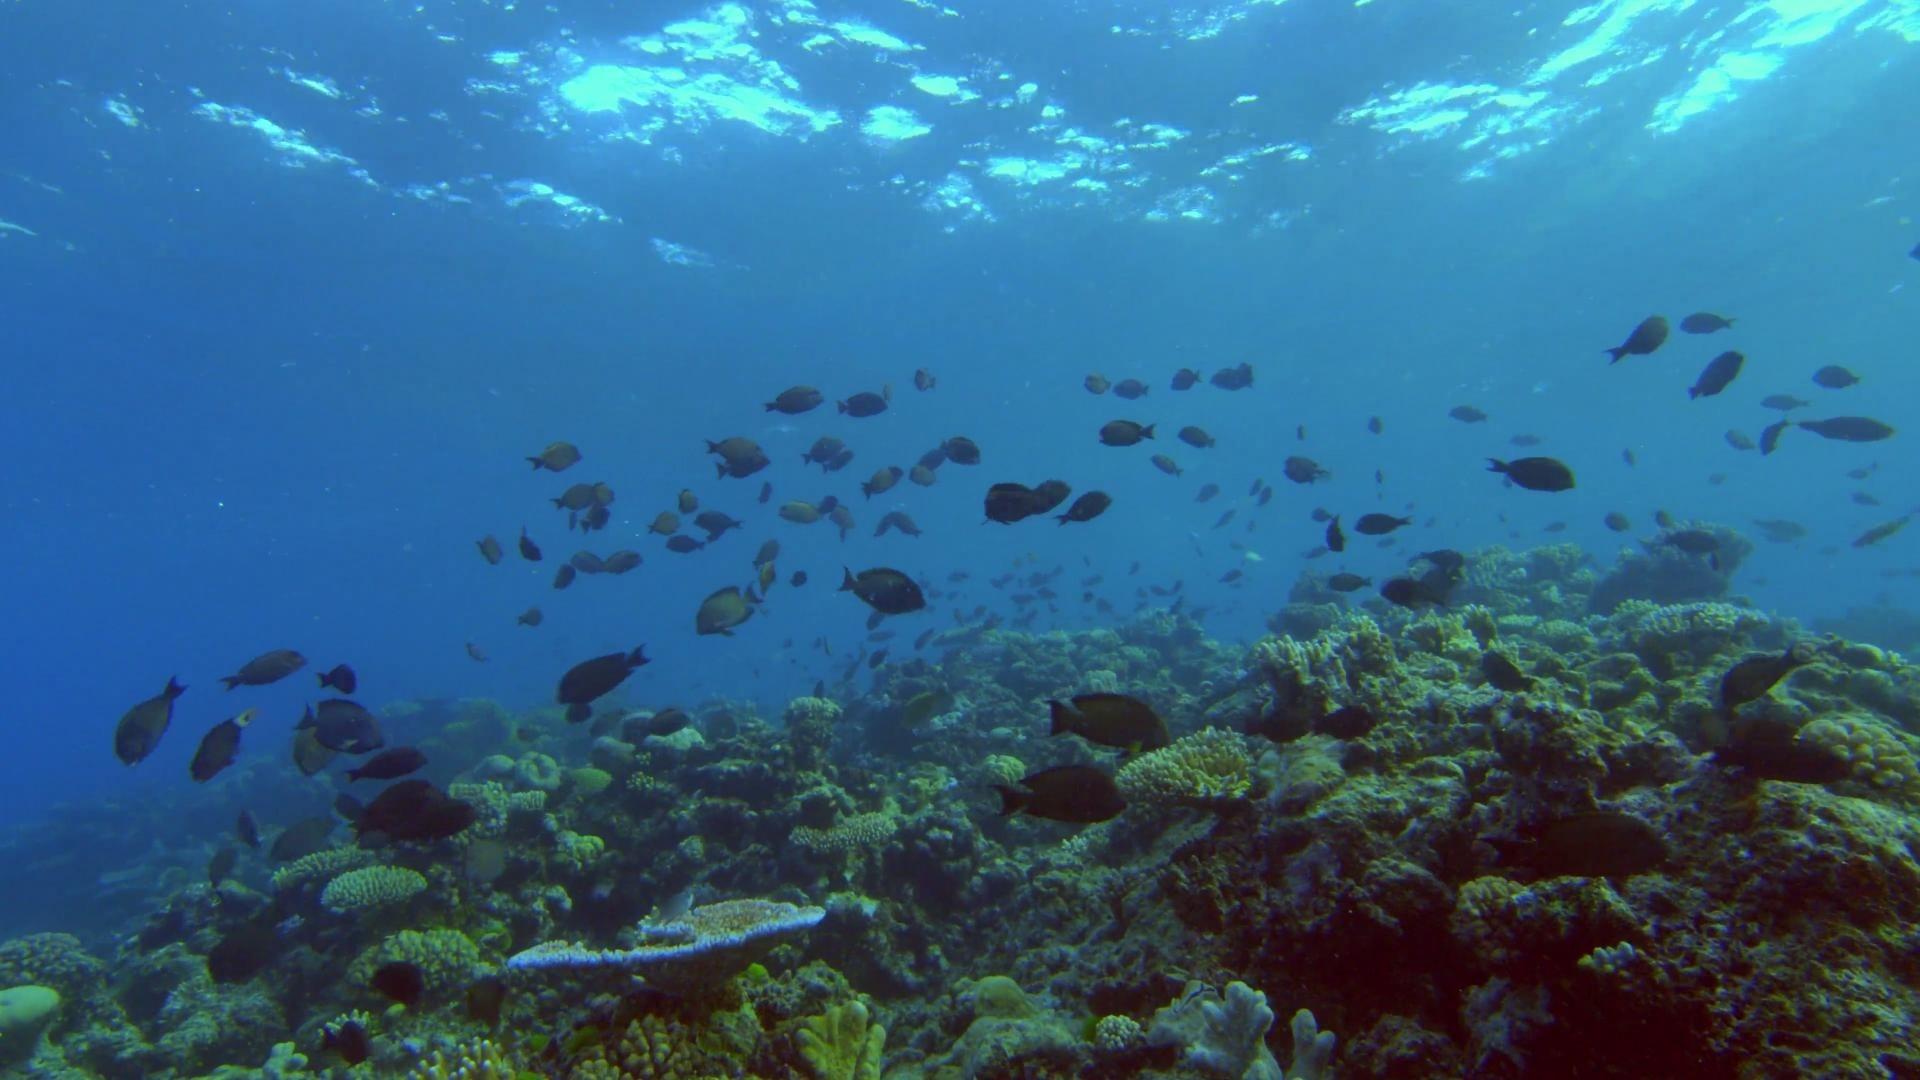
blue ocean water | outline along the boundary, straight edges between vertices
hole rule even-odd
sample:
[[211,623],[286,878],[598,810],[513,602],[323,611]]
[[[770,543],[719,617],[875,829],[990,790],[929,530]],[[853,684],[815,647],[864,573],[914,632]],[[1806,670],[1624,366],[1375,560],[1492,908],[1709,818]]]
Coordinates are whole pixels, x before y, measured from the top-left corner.
[[[535,705],[576,659],[645,643],[654,660],[628,689],[644,700],[784,699],[840,672],[862,646],[866,608],[833,590],[843,567],[898,566],[942,591],[925,625],[1013,608],[986,580],[1009,569],[1067,567],[1041,629],[1113,621],[1079,597],[1084,576],[1124,614],[1142,585],[1176,583],[1221,638],[1256,637],[1321,539],[1310,510],[1410,512],[1418,530],[1391,551],[1360,540],[1336,564],[1384,580],[1419,548],[1578,542],[1602,563],[1652,529],[1654,510],[1740,527],[1759,516],[1805,523],[1799,544],[1761,544],[1736,585],[1761,606],[1808,620],[1913,601],[1914,532],[1856,551],[1852,537],[1914,508],[1903,448],[1920,393],[1910,362],[1920,279],[1911,102],[1920,99],[1920,12],[1909,1],[1694,4],[1654,0],[1474,8],[1396,3],[790,3],[193,5],[12,3],[0,9],[0,296],[7,602],[8,738],[0,768],[9,824],[33,823],[59,802],[124,804],[137,834],[142,792],[180,787],[200,733],[247,705],[261,709],[242,751],[282,759],[312,676],[228,694],[216,680],[269,647],[358,668],[365,702],[478,696]],[[987,484],[1052,478],[1113,494],[1114,509],[1087,526],[982,524]],[[773,588],[765,610],[729,639],[692,634],[699,598],[750,577],[753,550],[771,536],[811,583]],[[1893,442],[1858,446],[1791,431],[1770,458],[1728,447],[1728,428],[1757,436],[1779,391],[1814,401],[1804,415],[1872,414],[1903,431]],[[190,687],[158,752],[131,769],[110,753],[115,719],[172,675]],[[749,526],[685,557],[643,531],[683,486]],[[1579,488],[1556,496],[1504,488],[1483,466],[1524,432],[1576,469]],[[1648,313],[1735,315],[1736,329],[1609,365],[1603,352]],[[961,433],[981,444],[986,462],[864,501],[856,482]],[[765,413],[760,404],[794,382],[840,397],[891,385],[892,408],[875,419]],[[583,540],[546,501],[574,480],[605,480],[619,493],[609,530]],[[643,551],[635,573],[550,589],[553,567],[573,549]],[[751,480],[715,479],[705,440],[754,437],[776,464]],[[775,519],[778,502],[834,494],[855,507],[851,536]],[[1254,364],[1251,391],[1168,390],[1174,369]],[[1690,402],[1685,388],[1722,348],[1746,352],[1746,370],[1723,396]],[[472,545],[525,527],[549,558],[487,566]],[[857,461],[831,477],[799,462],[818,434],[846,437]],[[1093,433],[1116,416],[1159,425],[1152,447],[1105,448]],[[529,471],[524,457],[561,438],[586,454],[565,476]],[[1132,403],[1081,388],[1092,371],[1153,387]],[[1283,482],[1281,460],[1299,452],[1333,472],[1312,488]],[[1824,391],[1808,377],[1829,362],[1860,372],[1860,387]],[[872,537],[881,513],[909,511],[926,535]],[[1182,424],[1204,425],[1219,445],[1201,452],[1171,440]],[[1279,489],[1264,509],[1245,497],[1257,477]],[[1464,403],[1492,417],[1469,427],[1446,415]],[[1181,462],[1179,479],[1147,463],[1156,450]],[[1616,536],[1600,520],[1617,509],[1637,528]],[[514,625],[536,603],[544,626]]]

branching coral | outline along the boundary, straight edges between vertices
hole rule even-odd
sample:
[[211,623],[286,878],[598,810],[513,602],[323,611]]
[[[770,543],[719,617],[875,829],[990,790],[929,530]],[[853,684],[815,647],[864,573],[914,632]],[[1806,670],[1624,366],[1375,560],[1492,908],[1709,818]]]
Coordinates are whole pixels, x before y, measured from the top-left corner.
[[806,1018],[796,1035],[801,1056],[816,1080],[879,1080],[886,1028],[870,1022],[868,1009],[862,1002],[854,1001],[828,1009],[825,1015]]
[[301,857],[276,868],[272,875],[272,884],[276,892],[285,892],[310,882],[333,879],[343,872],[365,866],[374,860],[373,853],[359,847],[340,847],[320,850]]
[[354,913],[374,908],[401,904],[426,890],[428,884],[422,874],[407,868],[374,866],[348,871],[333,878],[322,891],[320,899],[323,906],[336,913]]
[[1221,728],[1208,728],[1180,739],[1166,747],[1137,756],[1119,770],[1115,781],[1128,802],[1154,805],[1199,804],[1245,798],[1253,787],[1253,767],[1246,737]]

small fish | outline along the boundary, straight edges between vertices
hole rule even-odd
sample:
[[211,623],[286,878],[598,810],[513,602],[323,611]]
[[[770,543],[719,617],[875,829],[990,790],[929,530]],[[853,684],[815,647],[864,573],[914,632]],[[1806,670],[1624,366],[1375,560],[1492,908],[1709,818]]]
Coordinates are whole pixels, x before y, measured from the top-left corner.
[[1717,395],[1726,389],[1740,373],[1745,358],[1740,352],[1729,350],[1714,357],[1702,371],[1695,383],[1688,391],[1689,398],[1694,399]]
[[1122,419],[1108,422],[1099,429],[1098,437],[1101,444],[1117,447],[1131,446],[1145,440],[1154,438],[1154,425],[1142,425],[1136,422]]
[[357,688],[357,677],[353,668],[343,662],[328,671],[318,675],[318,683],[321,690],[330,688],[343,695],[351,695]]
[[1503,862],[1531,869],[1543,878],[1570,876],[1624,878],[1661,869],[1670,856],[1660,832],[1642,819],[1627,814],[1605,810],[1577,813],[1548,822],[1527,840],[1483,836],[1481,840],[1497,850]]
[[1783,519],[1754,519],[1754,524],[1761,529],[1766,539],[1772,542],[1792,542],[1803,538],[1807,533],[1806,527],[1796,522]]
[[1830,389],[1844,389],[1855,385],[1861,381],[1857,375],[1845,367],[1837,365],[1828,365],[1820,368],[1813,374],[1812,379],[1819,386]]
[[1148,388],[1142,381],[1132,378],[1127,378],[1113,385],[1112,389],[1115,396],[1128,400],[1136,400],[1148,394]]
[[1499,690],[1510,693],[1524,692],[1532,689],[1533,681],[1511,659],[1498,652],[1489,650],[1482,653],[1481,671],[1490,685]]
[[1310,484],[1330,476],[1330,472],[1322,467],[1315,460],[1302,456],[1288,456],[1283,463],[1283,475],[1289,480],[1298,484]]
[[382,995],[399,1004],[410,1007],[418,1003],[425,991],[425,979],[418,964],[404,961],[394,961],[381,966],[371,976],[370,985]]
[[381,752],[368,759],[357,768],[349,770],[345,774],[349,782],[365,779],[384,780],[395,779],[419,770],[427,764],[427,756],[421,751],[412,747],[395,747]]
[[898,466],[887,466],[875,472],[872,477],[861,485],[862,492],[869,500],[876,494],[882,494],[892,489],[904,474],[904,470]]
[[469,641],[464,644],[465,651],[469,658],[476,662],[484,663],[488,661],[489,657],[483,649],[474,642]]
[[1175,391],[1185,391],[1197,384],[1200,379],[1200,373],[1189,368],[1181,368],[1172,375],[1170,388]]
[[1822,420],[1805,420],[1796,422],[1796,426],[1831,440],[1855,442],[1868,442],[1884,440],[1896,434],[1893,427],[1875,419],[1857,416],[1843,416]]
[[1397,517],[1380,513],[1369,513],[1358,518],[1354,525],[1354,530],[1362,535],[1375,536],[1386,535],[1404,526],[1411,525],[1414,520],[1410,517]]
[[680,517],[672,511],[661,511],[649,525],[647,531],[653,534],[666,536],[675,534],[680,528]]
[[669,537],[665,543],[665,547],[670,551],[681,554],[689,554],[701,550],[706,546],[704,542],[690,536],[680,534]]
[[1532,491],[1557,492],[1572,489],[1575,485],[1573,473],[1567,466],[1556,459],[1545,457],[1528,457],[1505,462],[1495,459],[1489,459],[1488,471],[1503,474],[1519,487]]
[[[1863,491],[1857,491],[1850,494],[1850,500],[1857,505],[1876,507],[1881,506],[1881,501],[1870,493]],[[1858,544],[1854,546],[1864,546]]]
[[1729,429],[1723,437],[1727,444],[1738,451],[1746,451],[1755,449],[1755,444],[1751,438],[1739,430]]
[[243,809],[237,815],[235,826],[235,836],[250,849],[258,849],[260,845],[260,837],[256,821],[250,811]]
[[286,862],[298,859],[328,846],[327,842],[337,823],[331,816],[317,816],[304,819],[281,831],[269,849],[269,858],[275,862]]
[[1189,425],[1180,429],[1177,436],[1180,440],[1190,446],[1201,449],[1212,448],[1216,441],[1210,434],[1200,427]]
[[1641,321],[1621,345],[1604,350],[1611,356],[1610,363],[1616,363],[1625,356],[1651,354],[1665,342],[1669,333],[1669,324],[1663,316],[1653,315]]
[[925,599],[921,589],[913,580],[897,570],[882,567],[863,571],[856,576],[850,569],[843,569],[843,581],[839,591],[849,591],[880,615],[897,615],[924,609]]
[[1773,394],[1761,399],[1760,403],[1762,407],[1778,411],[1787,411],[1808,406],[1809,402],[1787,394]]
[[1448,416],[1460,422],[1471,424],[1485,422],[1490,418],[1485,412],[1471,405],[1459,405],[1449,410]]
[[170,724],[174,701],[187,689],[175,678],[171,678],[160,694],[139,703],[128,710],[118,722],[114,738],[115,754],[126,765],[136,764],[151,753]]
[[641,565],[643,560],[639,553],[628,549],[621,549],[606,556],[601,565],[604,573],[615,575],[624,574]]
[[1444,597],[1422,580],[1409,577],[1395,577],[1382,584],[1379,590],[1381,597],[1399,607],[1416,608],[1423,604],[1444,604]]
[[704,636],[709,635],[732,636],[732,630],[747,621],[753,613],[753,609],[738,587],[727,586],[710,594],[703,600],[696,613],[696,634]]
[[683,514],[693,513],[699,506],[698,497],[690,490],[682,488],[677,497],[677,510]]
[[1334,591],[1344,593],[1353,592],[1373,584],[1372,579],[1348,572],[1339,572],[1328,578],[1328,587]]
[[1754,778],[1806,784],[1826,784],[1848,779],[1853,775],[1853,763],[1824,744],[1800,739],[1798,728],[1792,723],[1773,717],[1752,716],[1740,718],[1731,725],[1725,744],[1715,747],[1712,756],[1716,764],[1738,769]]
[[1253,385],[1253,370],[1250,363],[1243,363],[1234,367],[1217,370],[1210,378],[1210,384],[1217,388],[1230,391],[1247,389]]
[[1203,503],[1211,500],[1219,495],[1220,491],[1219,485],[1212,483],[1205,483],[1196,493],[1195,501]]
[[865,418],[878,415],[888,409],[888,399],[883,395],[870,392],[860,392],[852,395],[847,399],[836,403],[839,413],[854,418]]
[[650,662],[641,645],[626,653],[618,652],[597,657],[576,664],[561,677],[556,695],[557,703],[568,706],[567,717],[570,722],[583,722],[590,714],[590,703],[616,688],[636,669]]
[[190,776],[197,782],[206,782],[230,765],[236,760],[242,731],[253,719],[255,710],[248,709],[234,717],[221,722],[209,730],[199,744],[189,766]]
[[1817,658],[1817,650],[1811,642],[1800,642],[1778,655],[1769,654],[1749,657],[1733,665],[1722,677],[1719,688],[1720,704],[1723,710],[1730,711],[1764,696],[1780,681],[1796,669],[1812,662]]
[[1876,525],[1862,533],[1852,541],[1851,546],[1856,549],[1870,546],[1895,534],[1905,527],[1912,514],[1908,514]]
[[1720,547],[1719,538],[1713,533],[1704,529],[1685,529],[1668,532],[1658,539],[1658,543],[1673,547],[1689,554],[1704,555],[1717,551]]
[[559,566],[551,587],[556,590],[564,590],[574,582],[578,571],[570,562]]
[[1538,445],[1543,441],[1541,437],[1528,433],[1513,435],[1509,440],[1510,444],[1519,447],[1529,447]]
[[[1324,532],[1324,540],[1326,548],[1330,551],[1335,553],[1344,552],[1346,545],[1346,539],[1340,524],[1339,515],[1332,515]],[[1397,524],[1387,529],[1397,528]],[[1398,521],[1403,519],[1392,519]]]
[[352,823],[357,835],[363,842],[373,833],[395,841],[432,841],[454,835],[471,825],[477,817],[477,811],[471,804],[448,795],[426,780],[414,778],[401,780],[386,787],[369,803]]
[[933,469],[924,465],[916,464],[907,471],[908,480],[917,486],[930,487],[936,482],[937,475]]
[[937,384],[937,378],[931,372],[924,368],[917,368],[913,375],[913,383],[917,391],[925,392],[934,389]]
[[539,455],[527,457],[535,471],[542,469],[557,472],[563,471],[582,459],[580,451],[571,443],[564,441],[551,442]]
[[524,561],[537,562],[542,560],[541,550],[529,536],[524,525],[518,541],[518,550]]
[[1376,726],[1377,720],[1371,711],[1362,706],[1348,705],[1320,717],[1313,722],[1312,729],[1314,733],[1342,740],[1351,740],[1364,737]]
[[1758,441],[1759,452],[1764,456],[1769,455],[1777,448],[1781,435],[1793,422],[1783,419],[1763,428]]
[[1061,525],[1071,522],[1083,522],[1090,521],[1104,513],[1111,504],[1111,497],[1101,491],[1090,491],[1079,496],[1064,514],[1058,515],[1057,519]]
[[1632,527],[1630,519],[1625,515],[1616,510],[1605,515],[1603,522],[1608,529],[1617,533],[1629,531]]
[[469,986],[464,996],[464,1006],[469,1017],[481,1024],[490,1027],[498,1024],[508,992],[507,982],[498,976],[486,976]]
[[1735,319],[1724,318],[1716,314],[1703,312],[1686,315],[1679,323],[1679,328],[1684,332],[1690,334],[1708,334],[1733,327]]
[[1126,804],[1110,774],[1091,765],[1063,765],[1031,774],[1018,781],[1018,786],[994,785],[1001,798],[1000,816],[1022,812],[1035,817],[1075,824],[1095,823],[1112,819],[1124,810]]
[[1624,448],[1621,455],[1623,461],[1627,466],[1632,467],[1638,463],[1635,455],[1631,448]]
[[1377,435],[1382,434],[1384,427],[1382,419],[1377,416],[1370,416],[1366,425],[1367,430],[1372,434]]
[[940,449],[944,452],[946,459],[956,464],[966,466],[978,465],[982,459],[981,450],[975,441],[965,436],[952,436],[942,442]]
[[823,394],[816,388],[804,385],[797,385],[779,393],[772,401],[764,403],[764,411],[777,412],[788,415],[798,415],[808,412],[822,404],[824,400]]
[[240,686],[263,686],[276,682],[305,666],[306,658],[296,650],[280,649],[261,654],[249,661],[234,675],[223,677],[221,681],[229,691]]

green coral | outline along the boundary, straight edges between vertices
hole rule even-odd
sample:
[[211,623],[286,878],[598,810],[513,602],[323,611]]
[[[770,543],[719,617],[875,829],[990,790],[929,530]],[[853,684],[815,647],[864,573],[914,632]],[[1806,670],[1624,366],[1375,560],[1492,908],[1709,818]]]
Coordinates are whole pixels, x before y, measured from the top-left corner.
[[345,872],[331,879],[321,893],[321,905],[334,912],[342,914],[360,912],[373,908],[401,904],[426,891],[427,883],[423,875],[409,868],[382,866],[372,866]]
[[1914,737],[1898,731],[1873,716],[1820,717],[1808,723],[1796,735],[1797,739],[1827,748],[1850,765],[1854,781],[1879,791],[1913,798],[1920,797],[1920,766],[1916,762]]
[[38,1046],[41,1035],[54,1019],[61,1004],[61,995],[51,988],[33,985],[23,985],[0,990],[0,1067],[16,1064],[30,1058]]
[[476,810],[476,821],[459,835],[463,838],[497,837],[505,831],[510,816],[516,813],[538,813],[545,809],[548,794],[543,790],[514,791],[499,782],[490,780],[481,782],[456,782],[448,785],[447,792],[451,797],[470,803]]
[[1178,740],[1166,747],[1136,756],[1118,771],[1115,782],[1129,802],[1156,805],[1205,803],[1246,798],[1253,786],[1253,762],[1245,737],[1226,729],[1210,727]]
[[409,1072],[410,1080],[511,1080],[526,1075],[519,1057],[491,1039],[481,1038],[452,1047],[433,1051]]
[[427,992],[438,995],[464,988],[482,964],[478,947],[463,933],[455,929],[440,927],[423,931],[410,929],[398,931],[378,944],[363,951],[349,968],[349,981],[365,986],[375,971],[387,964],[397,962],[411,963],[419,967]]
[[878,1080],[886,1034],[884,1026],[870,1022],[869,1011],[863,1002],[855,1001],[829,1009],[824,1015],[806,1018],[796,1035],[802,1059],[816,1080]]
[[692,1031],[682,1024],[650,1014],[629,1022],[619,1033],[581,1049],[581,1055],[565,1074],[578,1080],[691,1080],[728,1074],[722,1060],[700,1048]]
[[375,859],[373,853],[357,847],[336,847],[313,852],[278,867],[272,874],[272,884],[275,892],[286,892],[311,882],[333,879],[344,872],[366,866]]
[[898,815],[890,810],[881,810],[847,816],[825,829],[801,824],[792,830],[790,837],[799,846],[815,854],[840,855],[876,850],[894,835],[898,827]]
[[556,842],[556,856],[562,864],[577,872],[584,872],[603,855],[606,847],[605,840],[596,835],[578,833],[564,829],[558,836]]
[[612,784],[612,774],[603,769],[588,766],[568,769],[567,778],[571,792],[577,798],[589,798],[607,789]]

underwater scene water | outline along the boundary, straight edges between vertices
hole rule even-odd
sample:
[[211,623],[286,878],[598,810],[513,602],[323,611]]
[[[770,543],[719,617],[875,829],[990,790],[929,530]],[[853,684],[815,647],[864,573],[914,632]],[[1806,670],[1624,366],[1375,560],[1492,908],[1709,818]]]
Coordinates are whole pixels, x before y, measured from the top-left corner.
[[727,0],[244,4],[0,1],[0,260],[7,752],[0,755],[0,1074],[25,1077],[1269,1078],[1273,1077],[1920,1077],[1920,527],[1910,440],[1920,419],[1919,3],[1914,0],[1609,0],[1476,5],[1383,0]]

